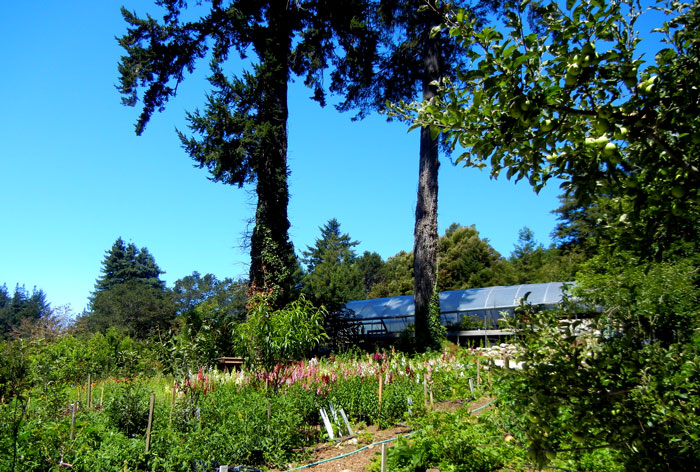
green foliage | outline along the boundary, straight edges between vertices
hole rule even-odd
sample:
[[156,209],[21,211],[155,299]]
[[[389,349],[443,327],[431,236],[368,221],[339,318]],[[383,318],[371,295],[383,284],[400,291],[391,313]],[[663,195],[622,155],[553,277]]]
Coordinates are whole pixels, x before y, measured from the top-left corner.
[[25,342],[21,341],[1,342],[0,347],[2,350],[2,357],[3,361],[0,365],[0,394],[4,397],[10,397],[15,396],[25,389],[30,372],[30,367]]
[[374,285],[380,281],[382,269],[385,264],[381,257],[378,253],[374,252],[365,251],[362,255],[358,257],[355,264],[359,271],[363,281],[363,285],[364,289],[363,294],[363,298],[366,298]]
[[323,308],[316,308],[308,301],[302,297],[281,310],[273,310],[264,299],[257,300],[249,313],[248,320],[238,327],[239,338],[247,353],[247,361],[251,366],[259,368],[268,375],[267,380],[272,381],[276,387],[281,380],[273,371],[276,366],[289,360],[295,360],[309,354],[326,336],[323,327],[325,312]]
[[329,312],[333,312],[343,307],[348,301],[362,298],[364,291],[364,286],[361,273],[356,263],[357,257],[353,248],[360,243],[351,240],[350,235],[340,233],[340,225],[336,219],[331,219],[321,229],[321,237],[317,239],[314,246],[303,252],[303,261],[307,267],[307,271],[303,278],[303,292],[316,306],[324,306]]
[[122,239],[118,238],[111,248],[106,254],[102,264],[102,275],[97,281],[90,302],[90,311],[82,314],[77,321],[78,327],[91,332],[104,331],[113,326],[126,330],[130,336],[141,339],[145,339],[168,331],[175,317],[175,307],[171,295],[165,288],[165,284],[159,277],[163,273],[157,265],[153,257],[146,248],[139,249],[132,243],[125,245]]
[[138,250],[134,243],[125,244],[120,236],[105,255],[102,265],[102,275],[96,280],[94,297],[100,292],[108,290],[118,285],[132,281],[135,281],[161,291],[165,289],[165,285],[159,276],[164,273],[157,265],[154,258],[145,247]]
[[440,263],[438,269],[438,287],[439,291],[485,287],[502,284],[499,278],[505,264],[505,261],[497,251],[491,247],[487,240],[479,237],[479,233],[474,226],[463,226],[453,223],[445,232],[438,242],[438,250]]
[[230,316],[241,320],[245,318],[245,306],[247,302],[247,283],[241,280],[235,281],[229,278],[220,281],[212,274],[201,275],[196,271],[189,275],[176,281],[172,290],[178,315],[182,315],[192,311],[206,301],[213,303],[220,310],[227,312]]
[[[464,409],[453,413],[433,413],[421,422],[420,429],[408,439],[400,439],[387,453],[387,469],[399,472],[411,472],[436,467],[442,470],[454,472],[481,472],[501,470],[504,465],[512,461],[515,451],[504,442],[502,434],[491,420],[471,417]],[[378,470],[376,459],[372,470]]]
[[[491,247],[487,240],[481,238],[474,226],[463,226],[453,223],[438,240],[438,291],[467,289],[506,284],[510,281],[510,267],[505,259]],[[369,298],[377,298],[413,294],[413,254],[402,251],[396,255],[387,259],[380,272],[379,282],[373,286],[369,294]]]
[[132,280],[96,293],[91,302],[91,311],[81,316],[77,323],[78,327],[91,332],[104,331],[111,327],[117,327],[125,330],[132,338],[145,339],[167,333],[170,329],[175,319],[175,308],[172,298],[169,293]]
[[111,396],[106,402],[104,408],[111,425],[120,431],[127,437],[131,437],[144,434],[146,430],[148,422],[150,392],[139,383],[130,383],[117,385]]
[[[594,202],[603,217],[598,227],[605,228],[616,247],[632,249],[639,255],[661,257],[665,252],[677,253],[680,240],[695,247],[698,230],[699,173],[696,166],[700,124],[695,110],[698,99],[698,5],[671,1],[660,3],[658,9],[666,22],[658,29],[668,47],[659,51],[650,65],[643,69],[638,28],[644,15],[659,14],[645,11],[633,0],[603,4],[583,2],[553,3],[520,2],[508,4],[504,25],[481,27],[465,11],[449,13],[443,28],[466,48],[470,59],[461,68],[455,81],[444,81],[434,101],[397,107],[395,112],[415,120],[414,127],[430,127],[467,151],[457,161],[480,169],[489,165],[493,177],[505,171],[507,178],[527,179],[536,191],[553,177],[563,180],[563,187],[582,207]],[[526,16],[534,20],[531,26],[522,21]]]
[[413,294],[413,254],[401,250],[399,253],[387,259],[379,274],[379,281],[373,286],[368,294],[369,298],[379,298],[402,295]]
[[[527,365],[522,371],[513,371],[511,384],[504,394],[516,416],[529,419],[521,425],[527,433],[534,458],[541,464],[547,463],[546,451],[564,451],[575,449],[611,448],[617,450],[627,470],[679,470],[696,461],[700,452],[693,434],[700,426],[697,420],[700,344],[697,335],[700,319],[697,308],[700,295],[696,285],[696,271],[688,261],[661,264],[643,263],[628,255],[622,258],[599,262],[579,277],[573,293],[576,304],[567,312],[529,312],[530,328],[522,332],[517,342],[522,350],[521,358]],[[584,310],[600,307],[602,311],[595,313],[590,326],[575,316],[577,306]]]
[[9,338],[11,334],[19,328],[23,323],[35,321],[49,316],[51,311],[45,295],[43,291],[34,289],[30,295],[25,288],[17,285],[13,295],[11,296],[5,284],[0,287],[0,340]]

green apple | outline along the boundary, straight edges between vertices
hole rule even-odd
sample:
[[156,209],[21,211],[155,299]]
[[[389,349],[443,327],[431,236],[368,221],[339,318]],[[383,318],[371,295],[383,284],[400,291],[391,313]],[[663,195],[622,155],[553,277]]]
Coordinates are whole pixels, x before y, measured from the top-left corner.
[[685,194],[685,189],[679,186],[674,186],[671,190],[671,194],[676,198],[682,198]]
[[628,134],[628,130],[627,128],[622,126],[622,127],[617,128],[614,133],[614,138],[620,140],[625,138]]
[[607,133],[610,128],[610,124],[608,120],[604,118],[599,118],[593,123],[593,127],[600,133]]
[[617,146],[616,144],[611,142],[607,142],[604,146],[603,150],[603,154],[606,156],[612,156],[616,154],[617,150]]
[[554,126],[554,122],[550,119],[545,119],[542,123],[540,127],[540,130],[546,132],[551,130]]
[[586,55],[590,55],[595,54],[595,46],[592,42],[588,42],[582,47],[581,54]]
[[581,69],[579,65],[575,63],[570,63],[568,68],[567,71],[567,75],[577,76],[581,73]]

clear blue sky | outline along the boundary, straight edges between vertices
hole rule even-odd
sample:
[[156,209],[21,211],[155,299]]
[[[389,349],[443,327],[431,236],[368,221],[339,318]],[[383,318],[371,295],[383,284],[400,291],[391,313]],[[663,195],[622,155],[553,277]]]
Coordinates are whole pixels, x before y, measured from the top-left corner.
[[[0,29],[4,35],[0,96],[0,211],[3,223],[0,233],[0,284],[5,283],[12,292],[16,283],[43,289],[53,307],[70,304],[75,314],[83,309],[100,271],[104,254],[118,237],[148,248],[164,272],[168,285],[192,272],[213,273],[219,278],[246,276],[248,260],[244,234],[255,211],[253,189],[240,189],[208,181],[206,171],[196,168],[180,146],[174,128],[184,129],[184,112],[200,105],[207,87],[203,72],[187,78],[165,113],[155,115],[141,138],[134,135],[133,126],[139,110],[122,106],[116,89],[118,61],[122,53],[115,39],[126,31],[119,9],[122,3],[141,14],[152,6],[151,1],[75,0],[67,2],[4,2],[0,9]],[[307,98],[311,94],[298,82],[290,90],[289,148],[291,237],[298,253],[314,242],[322,225],[331,218],[338,218],[342,230],[361,243],[357,252],[376,251],[385,259],[402,250],[411,250],[417,179],[417,132],[407,133],[405,125],[374,116],[358,123],[330,108],[323,109]],[[536,195],[527,184],[491,180],[486,172],[455,167],[444,156],[440,170],[439,227],[441,233],[453,222],[476,227],[504,257],[510,255],[520,227],[529,226],[546,246],[556,218],[549,212],[558,206],[556,184]]]

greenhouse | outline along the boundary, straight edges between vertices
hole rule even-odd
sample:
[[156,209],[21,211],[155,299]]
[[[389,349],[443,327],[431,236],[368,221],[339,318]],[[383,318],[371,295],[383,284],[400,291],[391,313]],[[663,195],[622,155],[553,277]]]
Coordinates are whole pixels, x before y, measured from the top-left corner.
[[[497,322],[503,312],[512,314],[525,298],[530,305],[546,308],[554,307],[561,302],[565,282],[550,282],[552,283],[527,284],[481,288],[441,292],[440,299],[441,322],[455,335],[459,332],[465,332],[464,325],[478,326],[480,334],[484,334],[485,329],[497,335]],[[346,307],[354,313],[363,334],[371,336],[396,336],[414,323],[414,299],[412,295],[391,297],[347,302]],[[465,324],[464,319],[470,320]]]

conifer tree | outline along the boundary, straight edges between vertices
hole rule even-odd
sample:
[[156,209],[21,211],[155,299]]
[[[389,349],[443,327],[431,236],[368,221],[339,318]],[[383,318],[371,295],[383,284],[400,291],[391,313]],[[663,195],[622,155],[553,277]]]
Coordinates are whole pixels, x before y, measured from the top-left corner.
[[136,281],[158,290],[165,290],[165,285],[159,276],[164,273],[158,266],[147,248],[138,249],[133,243],[125,244],[120,236],[107,252],[103,261],[102,274],[96,282],[95,293],[110,289],[117,285],[131,281]]
[[34,288],[31,294],[26,290],[24,286],[17,285],[12,297],[5,284],[0,287],[0,339],[6,338],[24,321],[32,321],[40,319],[46,316],[50,313],[50,306],[46,299],[45,293],[41,290]]
[[[436,82],[444,77],[453,77],[464,53],[447,33],[436,30],[442,22],[442,9],[439,2],[420,0],[378,0],[378,26],[382,32],[383,43],[376,67],[377,74],[369,89],[364,82],[354,83],[350,81],[344,86],[348,89],[345,101],[339,106],[341,110],[359,108],[359,118],[365,115],[371,110],[384,110],[386,102],[411,101],[419,95],[427,102],[437,95]],[[437,285],[438,239],[437,213],[438,195],[439,144],[437,129],[426,127],[420,129],[418,188],[415,216],[413,259],[415,275],[413,285],[416,318],[416,342],[419,349],[437,345],[439,340],[431,339],[428,320],[433,293]],[[490,1],[459,1],[459,5],[469,9],[476,17],[482,15]]]
[[361,274],[356,263],[357,257],[353,248],[360,243],[352,240],[348,234],[341,233],[340,225],[336,219],[331,219],[321,229],[321,237],[317,239],[313,247],[309,246],[307,251],[303,252],[303,261],[307,267],[307,271],[303,278],[304,291],[315,304],[325,306],[330,312],[342,308],[347,301],[354,299],[362,298],[364,294],[364,286]]
[[[143,110],[136,124],[136,134],[141,134],[155,110],[162,110],[186,75],[194,70],[197,61],[209,55],[211,73],[209,78],[213,91],[208,94],[204,108],[187,114],[192,137],[179,133],[184,148],[200,167],[207,167],[213,180],[233,185],[255,184],[257,197],[255,223],[250,242],[251,254],[250,277],[251,291],[270,294],[269,303],[278,307],[287,303],[292,289],[296,264],[292,243],[289,239],[287,164],[288,83],[293,75],[300,76],[313,91],[313,99],[324,105],[324,70],[334,65],[329,88],[337,91],[345,78],[361,84],[369,82],[376,40],[365,22],[367,4],[365,0],[330,2],[323,0],[275,0],[252,2],[233,0],[228,2],[212,1],[206,14],[192,21],[185,3],[177,0],[162,0],[155,2],[167,11],[160,22],[150,17],[143,19],[123,8],[122,12],[130,30],[118,41],[128,54],[121,59],[119,88],[125,104],[133,106],[139,101],[139,91],[143,89]],[[245,59],[250,53],[253,63],[250,69],[229,75],[230,59],[236,53]]]
[[90,331],[104,331],[113,325],[125,330],[133,337],[142,338],[168,330],[175,316],[175,303],[160,276],[163,273],[146,247],[138,249],[134,243],[126,244],[120,236],[105,254],[102,264],[102,275],[97,279],[94,291],[90,299],[90,309],[78,318],[78,326]]

